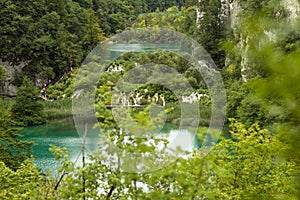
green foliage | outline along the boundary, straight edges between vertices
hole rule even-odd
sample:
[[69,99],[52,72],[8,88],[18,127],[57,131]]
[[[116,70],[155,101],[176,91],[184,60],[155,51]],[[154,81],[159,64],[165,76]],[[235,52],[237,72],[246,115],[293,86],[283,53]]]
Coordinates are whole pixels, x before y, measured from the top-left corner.
[[20,136],[16,132],[20,130],[21,129],[16,128],[12,128],[10,105],[9,107],[5,107],[2,103],[2,100],[0,103],[0,152],[1,150],[0,158],[0,162],[4,162],[6,166],[13,170],[16,170],[22,164],[24,160],[30,157],[31,153],[31,147],[30,147],[32,143],[23,141],[20,140]]
[[[156,52],[152,52],[134,53],[136,54],[128,53],[124,54],[120,59],[116,61],[118,63],[123,65],[124,66],[124,70],[127,71],[135,67],[134,63],[137,62],[142,65],[144,65],[152,63],[156,64],[165,65],[178,71],[178,73],[183,74],[183,75],[190,83],[193,88],[196,89],[202,88],[202,89],[206,88],[206,86],[202,77],[198,71],[189,63],[178,55],[175,54],[167,51],[154,51]],[[146,89],[153,91],[152,95],[157,92],[161,93],[162,87],[158,86],[159,87],[151,88],[153,89],[148,88]],[[167,95],[166,99],[174,99],[174,98]]]
[[[59,171],[65,174],[57,186],[52,179],[46,180],[30,161],[26,161],[15,173],[0,162],[0,168],[1,190],[0,197],[6,199],[12,198],[67,199],[79,198],[108,199],[158,199],[189,199],[193,198],[198,199],[206,198],[213,199],[297,199],[293,194],[296,190],[292,179],[297,172],[295,161],[283,159],[280,155],[287,146],[267,130],[254,125],[247,130],[241,123],[231,120],[230,131],[232,138],[221,140],[207,156],[203,156],[203,150],[196,150],[186,158],[180,158],[173,163],[159,170],[147,173],[126,173],[115,165],[119,161],[107,158],[108,152],[104,153],[100,150],[90,155],[90,160],[84,167],[73,164],[66,149],[51,147],[61,164]],[[107,134],[120,149],[130,151],[130,147],[134,145],[133,152],[142,151],[156,153],[160,158],[164,158],[162,154],[157,154],[151,145],[147,147],[142,145],[145,141],[141,138],[131,143],[124,143],[124,137],[116,132]],[[128,161],[127,165],[132,164]]]
[[219,69],[223,68],[225,64],[225,53],[222,49],[222,43],[226,37],[230,37],[229,27],[229,23],[228,19],[221,14],[222,1],[216,0],[208,0],[206,1],[200,1],[198,8],[202,14],[198,22],[196,31],[195,31],[193,36],[204,48],[209,54],[212,58]]
[[150,12],[160,11],[164,11],[171,7],[175,6],[180,8],[184,4],[184,0],[146,0],[147,5]]
[[72,109],[72,100],[69,98],[64,98],[66,99],[62,99],[51,101],[43,101],[42,103],[44,107],[44,112],[47,113],[47,120],[49,121],[53,120],[64,119],[69,118],[73,116]]
[[102,30],[99,25],[99,19],[96,17],[95,12],[94,10],[90,9],[88,9],[86,15],[87,17],[86,30],[88,30],[85,36],[82,41],[88,49],[87,50],[91,51],[99,42],[100,41],[104,40],[104,34]]
[[240,123],[231,120],[230,131],[232,138],[221,142],[214,148],[215,161],[217,165],[215,172],[215,176],[211,179],[217,183],[216,187],[219,191],[220,197],[227,199],[278,199],[292,198],[291,194],[295,191],[295,185],[291,178],[295,176],[296,170],[295,162],[290,162],[283,159],[282,155],[285,144],[281,142],[278,137],[274,136],[266,129],[261,129],[256,123],[247,129]]
[[32,160],[26,160],[15,172],[8,167],[0,160],[0,179],[1,183],[0,188],[0,198],[4,200],[15,199],[47,199],[47,180],[40,172],[32,162]]
[[196,8],[194,7],[182,8],[179,10],[176,6],[168,8],[165,12],[160,12],[146,13],[142,15],[139,16],[133,25],[134,28],[137,28],[156,27],[174,29],[177,31],[184,33],[188,35],[193,35],[196,28]]
[[61,100],[59,99],[70,98],[73,94],[73,86],[76,79],[77,69],[72,70],[74,71],[65,74],[53,85],[49,85],[47,88],[47,93],[48,99],[52,100],[56,99]]
[[55,0],[43,1],[7,1],[1,0],[0,3],[2,9],[0,13],[0,25],[2,28],[0,32],[0,46],[1,50],[0,55],[1,60],[10,62],[13,66],[21,63],[26,66],[16,76],[16,85],[20,86],[24,75],[28,76],[35,83],[41,80],[42,84],[47,83],[51,80],[55,82],[66,72],[73,68],[80,66],[81,62],[87,54],[92,49],[101,41],[105,39],[104,35],[109,36],[130,27],[139,14],[158,9],[167,11],[170,16],[156,17],[155,23],[163,21],[167,21],[168,26],[174,26],[173,23],[184,33],[186,29],[190,33],[192,33],[195,20],[195,8],[191,9],[184,9],[177,18],[177,7],[181,7],[185,2],[181,0],[168,0],[163,1],[129,0],[124,1],[116,0],[102,0],[98,1],[84,0],[77,1],[67,0],[53,1]]
[[3,80],[4,81],[7,75],[7,71],[5,67],[4,66],[0,66],[0,82],[1,84]]
[[[83,167],[74,165],[65,149],[51,147],[60,163],[59,173],[66,173],[56,191],[54,181],[45,179],[30,161],[23,161],[30,156],[30,143],[20,141],[16,133],[17,129],[11,128],[10,110],[1,105],[0,116],[0,199],[76,199],[80,198],[105,199],[296,199],[295,193],[300,190],[294,180],[299,174],[299,121],[300,117],[299,108],[299,21],[293,27],[277,23],[285,21],[287,13],[278,0],[256,0],[238,1],[243,9],[238,17],[239,24],[235,27],[235,35],[241,38],[234,38],[228,25],[228,19],[221,15],[222,2],[218,0],[196,1],[111,0],[74,0],[20,1],[0,0],[0,49],[0,59],[15,65],[21,63],[26,65],[20,72],[15,73],[15,84],[21,86],[12,109],[14,118],[18,124],[31,125],[44,123],[47,118],[43,110],[45,106],[49,119],[71,116],[71,98],[73,89],[76,73],[65,73],[79,66],[84,57],[99,41],[132,25],[134,28],[153,27],[167,27],[184,33],[199,41],[210,54],[222,72],[227,88],[227,116],[242,122],[227,119],[227,127],[230,138],[223,138],[206,157],[202,156],[205,149],[198,150],[159,170],[149,173],[127,173],[122,170],[134,167],[144,159],[127,156],[121,164],[115,156],[122,156],[123,151],[145,155],[155,155],[162,160],[169,159],[168,154],[156,151],[156,145],[160,142],[167,146],[168,141],[159,139],[149,142],[153,137],[134,137],[155,129],[156,119],[149,120],[149,107],[139,111],[130,108],[128,113],[121,109],[114,109],[114,115],[107,107],[111,102],[111,90],[124,73],[104,73],[95,89],[96,103],[96,116],[99,121],[105,139],[119,148],[120,152],[114,154],[114,145],[108,147],[109,151],[103,153],[104,146],[90,156],[90,162]],[[187,62],[176,55],[163,51],[148,53],[125,53],[111,65],[122,65],[126,71],[135,67],[135,62],[142,64],[153,63],[166,65],[175,69],[184,76],[195,89],[200,89],[203,94],[206,87],[201,77]],[[167,121],[176,124],[180,121],[180,107],[174,103],[178,100],[172,92],[161,86],[149,83],[137,89],[142,93],[146,88],[152,96],[156,93],[163,93],[167,102],[165,109],[168,111]],[[59,83],[46,88],[51,100],[55,97],[60,100],[49,102],[39,102],[38,92],[26,76],[36,83],[39,79],[45,82],[52,80]],[[207,99],[200,102],[201,125],[207,126],[209,122],[211,102]],[[241,62],[248,67],[246,74],[250,79],[246,84],[241,81]],[[196,7],[187,7],[197,5],[203,14],[196,25]],[[78,84],[83,87],[99,77],[90,77]],[[198,137],[201,142],[207,129],[203,128],[198,130]],[[0,82],[4,79],[5,69],[0,66]],[[147,169],[152,170],[158,166],[145,162]],[[276,40],[270,40],[266,33],[276,34]],[[132,120],[136,123],[141,126],[132,126]],[[228,60],[225,68],[225,52]],[[193,124],[193,119],[186,117],[189,121]],[[94,69],[92,63],[89,69]]]
[[135,19],[136,19],[137,15],[146,11],[146,6],[145,1],[139,0],[128,0],[124,1],[118,0],[100,0],[95,3],[94,8],[100,21],[100,26],[104,33],[109,36],[109,35],[114,34],[130,26]]
[[[111,90],[113,91],[116,84],[125,73],[130,77],[130,82],[135,78],[143,79],[136,82],[145,81],[142,73],[146,73],[141,71],[139,75],[135,77],[134,75],[130,74],[130,70],[135,67],[135,62],[137,61],[142,65],[150,63],[154,63],[163,64],[175,69],[180,73],[182,73],[184,77],[192,86],[195,90],[201,94],[206,94],[208,93],[204,82],[201,76],[187,61],[172,53],[164,51],[155,51],[157,52],[137,53],[127,53],[123,55],[117,60],[112,63],[111,66],[116,66],[120,65],[124,68],[124,72],[112,73],[107,72],[103,74],[98,82],[98,87],[95,92],[96,100],[96,116],[101,123],[105,124],[110,122],[114,118],[111,116],[106,118],[104,113],[111,112],[106,110],[106,106],[112,104]],[[149,103],[146,98],[148,94],[152,98],[156,93],[163,94],[166,104],[166,109],[171,109],[172,111],[168,113],[166,120],[170,123],[179,125],[181,118],[181,108],[176,95],[169,89],[157,84],[140,84],[139,87],[135,86],[132,90],[138,91],[144,98],[141,102],[142,105],[146,105]],[[199,101],[199,105],[201,117],[200,126],[208,126],[211,113],[211,101],[207,98],[203,98]],[[186,116],[185,123],[188,124],[195,124],[195,111],[192,105],[184,103],[186,109],[189,116]],[[156,80],[163,79],[159,81],[163,82],[166,77],[164,76],[152,74],[147,71],[147,76],[152,76],[156,77]],[[175,85],[180,89],[180,85],[185,83],[175,81]],[[179,91],[184,95],[189,95],[192,93],[188,91]],[[91,79],[85,80],[90,81]]]
[[251,83],[244,83],[243,84],[241,80],[239,81],[231,82],[231,83],[227,90],[227,99],[228,97],[227,105],[227,109],[226,113],[228,118],[235,118],[244,123],[246,127],[250,127],[253,124],[257,122],[258,123],[262,126],[267,126],[266,117],[267,117],[263,110],[262,106],[263,104],[262,100],[257,97],[253,94],[255,88],[251,87]]
[[[299,71],[299,67],[300,63],[299,56],[299,47],[294,51],[293,51],[281,54],[280,59],[268,60],[268,69],[271,75],[264,79],[259,79],[257,82],[258,88],[257,86],[255,91],[258,96],[263,99],[265,103],[269,105],[269,113],[277,118],[273,126],[274,131],[280,136],[283,142],[289,144],[289,146],[286,150],[286,156],[291,159],[296,159],[298,163],[300,162],[299,158],[300,153],[299,140],[299,115],[300,117],[299,108]],[[298,180],[300,176],[298,173]],[[299,186],[298,189],[299,192]]]
[[77,3],[70,0],[65,0],[55,1],[51,0],[47,1],[7,1],[1,0],[0,22],[2,28],[0,32],[0,46],[2,50],[0,54],[1,60],[10,62],[14,65],[21,63],[26,65],[22,70],[24,74],[31,78],[35,83],[39,78],[45,82],[59,76],[71,68],[78,67],[81,63],[85,55],[99,42],[103,39],[104,34],[99,27],[98,19],[93,11],[82,7]]
[[[125,163],[118,163],[118,160],[107,157],[109,152],[104,154],[100,151],[94,152],[90,157],[90,162],[86,164],[84,168],[79,166],[75,167],[70,160],[68,155],[63,149],[57,148],[53,148],[57,156],[61,160],[62,166],[61,171],[72,172],[72,175],[66,175],[58,188],[56,195],[65,199],[69,199],[75,197],[81,197],[97,199],[158,199],[193,199],[297,199],[292,195],[295,190],[295,185],[292,179],[296,172],[296,164],[291,160],[285,160],[280,155],[284,150],[285,144],[267,130],[254,125],[247,130],[241,123],[231,120],[230,130],[231,138],[221,140],[205,158],[203,155],[203,150],[196,150],[186,158],[181,158],[169,165],[159,170],[146,173],[127,173],[118,168]],[[141,137],[139,141],[134,139],[129,143],[124,141],[124,135],[114,131],[106,135],[122,150],[131,151],[132,144],[134,147],[133,152],[145,151],[155,153],[163,159],[163,154],[158,154],[153,146],[153,144],[147,147],[143,145],[145,141]],[[131,161],[124,164],[129,165],[140,160]],[[83,185],[83,177],[85,181]]]
[[15,103],[12,108],[13,116],[14,120],[16,120],[17,124],[27,126],[41,124],[45,123],[47,119],[47,115],[44,111],[44,107],[39,97],[39,93],[30,80],[26,77],[25,76],[22,86],[18,89]]
[[[240,87],[235,84],[229,91],[229,100],[230,116],[239,118],[242,121],[249,127],[252,123],[257,123],[264,127],[268,127],[285,144],[285,154],[288,159],[292,159],[299,163],[299,146],[297,142],[299,139],[299,110],[298,106],[299,92],[298,86],[299,79],[297,75],[299,74],[299,43],[298,39],[299,27],[299,16],[292,24],[286,19],[287,13],[277,1],[263,1],[258,3],[257,1],[247,1],[248,5],[242,5],[248,7],[241,14],[241,20],[237,30],[241,35],[241,41],[246,41],[245,48],[240,51],[248,50],[244,54],[231,47],[231,53],[234,52],[236,57],[244,57],[248,69],[245,73],[249,82]],[[300,177],[298,172],[297,179]],[[300,187],[297,187],[298,192]]]

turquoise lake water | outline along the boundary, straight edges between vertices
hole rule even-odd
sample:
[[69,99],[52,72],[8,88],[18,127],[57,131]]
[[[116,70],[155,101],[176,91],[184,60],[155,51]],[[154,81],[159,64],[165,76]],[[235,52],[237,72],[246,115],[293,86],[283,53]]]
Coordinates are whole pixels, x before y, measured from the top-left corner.
[[32,151],[35,158],[35,162],[38,167],[46,171],[49,169],[53,170],[56,168],[57,164],[52,153],[49,151],[50,145],[53,145],[62,147],[66,147],[70,153],[73,159],[80,154],[82,144],[82,140],[77,133],[72,119],[67,119],[69,120],[64,120],[43,125],[31,127],[28,127],[19,132],[23,135],[22,140],[31,141],[35,142],[35,144],[32,148]]
[[[35,160],[36,165],[44,171],[52,170],[54,173],[58,165],[58,164],[53,155],[49,150],[51,144],[53,145],[67,148],[70,153],[72,161],[78,160],[77,163],[80,162],[80,158],[82,146],[82,139],[77,132],[74,124],[73,119],[67,119],[61,121],[53,122],[43,125],[31,127],[28,127],[19,132],[23,135],[22,140],[31,141],[35,142],[35,144],[32,148],[32,150]],[[178,131],[175,126],[169,125],[165,125],[164,130],[163,128],[162,133],[167,134],[171,141],[173,146],[178,145],[175,143],[182,143],[183,139],[177,136],[179,135],[183,136],[187,144],[189,143],[188,138],[187,131],[182,129],[180,134],[178,134]],[[87,144],[86,154],[88,154],[92,148],[88,148],[90,144]],[[196,140],[193,145],[195,148],[200,147]]]

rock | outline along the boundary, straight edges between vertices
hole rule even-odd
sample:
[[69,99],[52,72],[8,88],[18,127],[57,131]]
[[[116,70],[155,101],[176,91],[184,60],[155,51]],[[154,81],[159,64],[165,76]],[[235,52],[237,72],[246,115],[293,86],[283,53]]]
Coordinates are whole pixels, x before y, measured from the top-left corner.
[[7,76],[6,80],[0,84],[0,94],[6,96],[16,96],[17,91],[17,87],[14,85],[12,83],[14,79],[13,74],[14,76],[15,71],[21,71],[22,69],[26,64],[27,63],[21,63],[20,65],[16,66],[14,66],[7,62],[4,62],[0,60],[0,65],[5,67],[8,73]]

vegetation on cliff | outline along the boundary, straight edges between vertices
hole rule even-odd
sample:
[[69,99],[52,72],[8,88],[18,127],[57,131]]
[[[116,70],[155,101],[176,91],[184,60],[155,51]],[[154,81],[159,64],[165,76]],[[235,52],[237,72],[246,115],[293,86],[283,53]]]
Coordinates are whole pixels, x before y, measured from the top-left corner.
[[[10,106],[0,106],[0,149],[2,153],[0,157],[0,198],[5,199],[89,199],[252,199],[296,199],[299,194],[299,133],[300,127],[299,60],[299,17],[292,20],[288,17],[289,13],[282,3],[276,0],[266,0],[228,1],[228,3],[238,3],[241,9],[236,19],[238,23],[232,25],[228,17],[223,15],[225,1],[214,0],[204,1],[146,1],[66,0],[20,1],[0,0],[1,9],[0,14],[0,59],[16,65],[22,62],[26,66],[20,71],[15,73],[15,84],[20,86],[15,103]],[[42,174],[34,165],[30,155],[30,143],[20,141],[12,125],[16,122],[23,125],[40,124],[46,122],[45,107],[51,119],[70,115],[71,100],[82,93],[73,93],[77,70],[86,55],[102,40],[131,26],[135,28],[152,27],[165,27],[185,33],[202,44],[217,64],[217,69],[221,72],[227,93],[226,120],[222,136],[208,153],[205,148],[197,149],[150,173],[150,170],[173,158],[165,148],[169,141],[148,136],[146,132],[156,128],[156,119],[149,120],[151,99],[159,105],[163,105],[169,120],[175,124],[179,121],[176,117],[181,110],[175,104],[179,99],[168,89],[156,84],[144,84],[133,93],[147,96],[141,104],[145,105],[142,110],[129,109],[124,121],[118,121],[122,112],[112,113],[109,107],[113,98],[111,91],[124,74],[139,65],[150,63],[167,65],[179,72],[197,92],[210,96],[209,92],[203,78],[186,60],[170,52],[162,51],[135,53],[125,53],[108,66],[107,70],[92,89],[95,97],[94,107],[99,127],[103,133],[102,139],[108,142],[89,156],[90,162],[84,162],[81,167],[74,163],[65,149],[57,147],[50,147],[61,164],[57,172],[62,174],[61,179],[55,181],[50,174]],[[200,101],[200,108],[204,111],[202,125],[207,126],[211,115],[210,111],[213,100],[207,98]],[[44,101],[39,98],[39,90],[46,82],[48,101]],[[152,158],[142,163],[148,169],[147,173],[140,172],[137,163],[145,158]],[[203,126],[196,132],[200,140],[209,131]],[[5,69],[0,67],[0,82],[5,78]],[[139,129],[128,122],[133,118],[135,123],[146,129]],[[79,84],[84,85],[94,80],[86,79]],[[117,67],[117,72],[111,72],[109,67]],[[135,173],[129,173],[125,169],[136,169]],[[56,109],[70,107],[64,111]],[[122,130],[119,123],[127,129]],[[143,137],[135,136],[143,133]],[[115,145],[119,151],[115,152]]]

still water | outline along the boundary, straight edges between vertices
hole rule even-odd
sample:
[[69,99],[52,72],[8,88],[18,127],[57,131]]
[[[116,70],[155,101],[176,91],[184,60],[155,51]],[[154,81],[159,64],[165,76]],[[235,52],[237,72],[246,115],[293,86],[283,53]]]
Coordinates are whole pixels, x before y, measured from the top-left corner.
[[35,163],[37,166],[47,172],[49,169],[54,170],[58,164],[55,160],[53,154],[49,151],[50,145],[53,145],[67,148],[71,155],[72,160],[73,159],[80,154],[82,140],[77,133],[72,119],[65,120],[54,122],[43,125],[31,127],[28,127],[20,131],[20,134],[23,135],[22,140],[31,141],[35,142],[35,144],[32,148],[32,151],[35,158]]
[[[43,125],[31,127],[27,127],[19,132],[22,136],[23,134],[22,140],[35,142],[35,144],[32,148],[33,154],[35,158],[35,164],[44,171],[52,170],[55,173],[58,163],[55,159],[53,155],[49,150],[50,146],[53,145],[61,147],[65,147],[70,152],[71,158],[74,162],[75,160],[78,165],[80,162],[80,158],[82,146],[82,139],[77,132],[72,118],[64,120],[61,121],[53,122]],[[161,133],[166,135],[170,142],[170,146],[176,148],[177,145],[185,145],[184,148],[196,148],[200,146],[197,140],[194,140],[195,136],[190,134],[187,130],[178,130],[176,126],[169,125],[165,125]],[[191,147],[188,146],[191,141],[193,142]],[[87,148],[85,153],[89,153],[89,148]],[[184,140],[186,144],[182,143]]]

